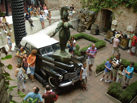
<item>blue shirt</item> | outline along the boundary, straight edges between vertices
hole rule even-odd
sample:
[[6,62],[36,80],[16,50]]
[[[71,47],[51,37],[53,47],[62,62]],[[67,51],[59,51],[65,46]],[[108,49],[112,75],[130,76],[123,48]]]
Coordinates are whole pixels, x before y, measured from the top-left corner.
[[126,72],[126,77],[130,79],[131,77],[132,79],[134,68],[135,67],[131,67],[129,65],[126,69],[128,73],[129,72],[132,74],[128,75]]
[[69,45],[68,44],[69,52],[72,52],[73,51],[73,47],[72,47]]
[[[39,99],[42,103],[43,100],[40,94],[39,93],[37,94],[33,92],[28,93],[25,97],[24,100],[27,100],[29,97],[33,99],[33,101],[36,97],[37,99],[38,100],[34,103],[38,103],[38,101]],[[30,103],[32,102],[30,101],[29,101]]]
[[26,14],[25,18],[26,18],[27,21],[30,17],[31,19],[30,14]]
[[[111,68],[112,64],[111,62],[110,64],[108,60],[105,64],[109,69]],[[105,69],[105,72],[109,72],[111,71],[106,68]]]

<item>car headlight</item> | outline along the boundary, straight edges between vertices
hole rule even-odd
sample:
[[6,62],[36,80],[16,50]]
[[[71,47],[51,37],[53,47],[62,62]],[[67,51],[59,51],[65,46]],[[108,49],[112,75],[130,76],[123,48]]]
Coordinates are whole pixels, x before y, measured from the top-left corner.
[[61,80],[63,79],[63,76],[61,74],[58,79]]

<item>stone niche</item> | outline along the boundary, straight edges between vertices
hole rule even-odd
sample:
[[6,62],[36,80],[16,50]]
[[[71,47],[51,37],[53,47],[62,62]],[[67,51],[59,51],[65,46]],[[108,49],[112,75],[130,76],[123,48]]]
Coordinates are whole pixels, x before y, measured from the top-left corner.
[[99,33],[99,26],[96,24],[92,24],[91,29],[90,27],[91,33],[91,34],[96,35],[97,35],[97,30]]
[[78,25],[77,30],[78,32],[82,32],[87,29],[95,22],[96,16],[97,16],[95,12],[87,9],[80,9],[79,13],[80,17],[80,21]]

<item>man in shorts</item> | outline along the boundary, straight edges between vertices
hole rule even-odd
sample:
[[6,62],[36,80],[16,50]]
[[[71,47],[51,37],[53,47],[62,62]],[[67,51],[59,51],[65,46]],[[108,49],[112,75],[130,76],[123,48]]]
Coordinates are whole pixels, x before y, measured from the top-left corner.
[[34,27],[33,22],[33,20],[32,20],[30,15],[28,11],[25,16],[25,20],[28,20],[32,27]]
[[108,60],[105,64],[105,68],[103,76],[100,80],[101,81],[103,81],[106,74],[106,77],[107,75],[105,82],[108,82],[108,77],[110,76],[111,72],[112,60],[112,58],[110,58],[109,61]]
[[2,21],[2,23],[4,27],[4,32],[7,33],[6,26],[7,25],[9,29],[10,32],[12,32],[11,28],[5,17],[6,16],[3,16]]
[[124,73],[126,73],[125,78],[125,86],[122,88],[125,89],[129,84],[130,79],[133,77],[134,66],[133,68],[134,64],[134,62],[132,62],[129,64],[131,65],[126,68],[126,72]]
[[130,54],[132,55],[135,55],[137,42],[137,33],[134,34],[136,35],[132,37],[131,48],[130,52],[131,50]]
[[73,18],[73,14],[74,8],[73,3],[72,6],[70,8],[69,18],[69,20],[71,16],[71,20]]
[[86,54],[88,55],[88,59],[89,69],[89,76],[91,76],[92,69],[90,68],[93,66],[95,59],[95,57],[97,53],[97,47],[96,49],[95,44],[92,45],[92,46],[87,49]]
[[111,79],[107,82],[110,83],[112,82],[112,79],[115,83],[116,80],[117,72],[121,62],[120,55],[122,54],[118,53],[117,53],[112,61],[112,66],[111,75]]

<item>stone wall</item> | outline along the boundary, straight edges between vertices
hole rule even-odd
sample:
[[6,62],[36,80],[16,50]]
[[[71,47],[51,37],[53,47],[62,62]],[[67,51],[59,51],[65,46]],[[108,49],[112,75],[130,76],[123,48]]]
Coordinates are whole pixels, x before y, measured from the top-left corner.
[[[136,25],[137,19],[136,21],[137,15],[137,13],[135,13],[133,12],[133,8],[128,9],[128,8],[125,7],[125,5],[122,5],[117,8],[113,10],[113,9],[108,8],[104,8],[104,9],[109,10],[113,12],[113,20],[117,20],[118,23],[117,26],[111,25],[111,29],[115,29],[114,28],[118,31],[121,31],[125,34],[130,34],[130,32],[126,30],[127,28],[127,26],[132,26],[134,30]],[[101,31],[103,26],[104,26],[103,24],[105,23],[103,23],[105,20],[103,14],[103,9],[99,11],[98,14],[97,18],[95,22],[95,24],[98,24],[100,28]]]
[[[79,9],[81,9],[81,6],[82,8],[80,1],[82,0],[45,0],[46,5],[47,3],[48,8],[52,10],[56,10],[56,9],[60,10],[61,7],[66,5],[71,6],[73,3],[76,13],[78,13]],[[77,16],[77,14],[76,14],[73,16]]]
[[2,76],[3,71],[1,67],[0,68],[0,103],[9,103],[10,101],[9,100],[8,93],[5,91],[6,87],[4,82],[4,78]]

